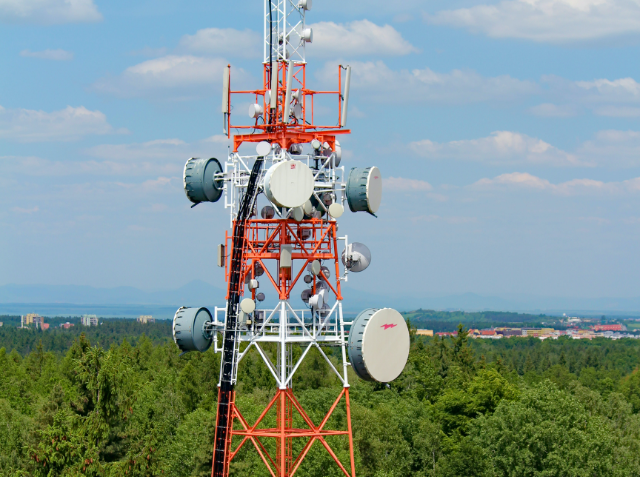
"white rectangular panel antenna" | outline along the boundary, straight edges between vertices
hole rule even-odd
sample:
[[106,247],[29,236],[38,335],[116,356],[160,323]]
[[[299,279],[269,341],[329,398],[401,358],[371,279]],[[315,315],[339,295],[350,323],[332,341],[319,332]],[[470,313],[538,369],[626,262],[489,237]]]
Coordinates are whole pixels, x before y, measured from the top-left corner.
[[222,113],[229,114],[229,103],[230,81],[230,67],[226,66],[223,73],[223,86],[222,109]]
[[291,100],[293,76],[294,63],[291,59],[288,64],[287,83],[286,88],[286,92],[284,109],[283,122],[286,123],[289,123]]
[[277,109],[277,102],[278,80],[278,62],[273,60],[271,67],[271,96],[270,109]]
[[351,67],[347,65],[346,70],[346,76],[344,92],[343,97],[343,107],[341,117],[341,122],[340,127],[346,127],[347,121],[347,117],[349,97],[350,87],[351,71]]
[[225,245],[221,243],[218,247],[217,265],[222,268],[225,267],[226,257],[225,249],[226,249]]
[[292,245],[284,245],[281,247],[280,260],[280,268],[292,268]]

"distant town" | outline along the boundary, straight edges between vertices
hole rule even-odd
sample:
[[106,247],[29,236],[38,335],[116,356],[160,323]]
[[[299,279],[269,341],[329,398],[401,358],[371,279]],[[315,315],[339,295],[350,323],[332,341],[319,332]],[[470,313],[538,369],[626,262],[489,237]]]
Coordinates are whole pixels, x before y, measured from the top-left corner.
[[[468,328],[468,337],[476,339],[531,338],[546,339],[557,339],[563,335],[575,339],[588,339],[601,338],[614,339],[631,338],[640,339],[640,326],[635,323],[627,323],[632,329],[622,323],[605,323],[596,318],[563,317],[553,323],[563,329],[558,329],[551,327],[527,327],[497,326],[481,329],[472,327]],[[45,322],[45,318],[37,314],[31,313],[20,317],[20,329],[35,329],[45,331],[50,329],[50,324]],[[96,315],[85,314],[80,317],[80,321],[74,320],[76,326],[91,327],[96,327],[105,323]],[[416,329],[416,336],[437,337],[457,336],[458,331],[446,331],[436,332],[431,329]],[[156,323],[155,318],[151,315],[141,315],[135,320],[141,324]],[[55,326],[67,330],[75,325],[68,321]],[[0,328],[4,324],[0,322]]]
[[[573,317],[565,317],[559,322],[567,327],[560,329],[555,329],[550,327],[536,328],[524,327],[520,328],[510,327],[494,327],[486,329],[469,329],[468,333],[469,338],[480,339],[525,338],[532,337],[542,340],[549,339],[557,339],[563,335],[575,339],[588,339],[601,338],[614,339],[631,338],[640,339],[640,334],[630,332],[624,324],[613,324],[609,323],[591,324],[598,320]],[[417,329],[415,335],[422,336],[457,336],[457,331],[435,333],[431,330],[425,329]]]
[[[51,324],[45,323],[45,318],[37,314],[28,314],[20,317],[21,319],[20,329],[28,329],[32,328],[44,331],[49,330]],[[88,327],[97,326],[101,324],[97,315],[83,315],[80,320],[80,326],[84,326]],[[142,324],[155,323],[154,317],[150,315],[142,315],[137,318],[137,322]],[[69,322],[59,324],[59,328],[68,329],[74,326],[74,324]],[[2,327],[4,323],[0,322],[0,327]]]

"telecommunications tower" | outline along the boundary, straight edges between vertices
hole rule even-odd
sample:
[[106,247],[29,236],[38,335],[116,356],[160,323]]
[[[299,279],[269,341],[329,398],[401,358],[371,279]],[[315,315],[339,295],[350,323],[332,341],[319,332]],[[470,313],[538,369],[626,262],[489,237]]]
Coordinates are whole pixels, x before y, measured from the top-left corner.
[[[257,90],[235,91],[231,89],[231,67],[224,69],[222,107],[225,134],[230,138],[232,129],[243,133],[233,135],[233,148],[226,160],[190,158],[184,168],[184,191],[194,206],[202,202],[217,202],[223,197],[230,214],[231,235],[227,231],[224,244],[218,247],[218,266],[224,267],[227,286],[227,306],[213,309],[181,307],[174,316],[173,337],[181,351],[207,351],[211,345],[222,354],[212,477],[228,477],[230,463],[244,445],[252,445],[273,477],[293,476],[316,441],[325,448],[345,475],[356,477],[350,410],[348,371],[349,365],[361,379],[386,383],[396,379],[405,367],[409,351],[409,333],[403,317],[394,309],[366,309],[350,322],[343,317],[342,284],[351,272],[363,272],[372,260],[368,247],[338,235],[338,219],[343,215],[346,203],[352,212],[377,213],[382,198],[382,176],[377,167],[344,169],[338,136],[351,133],[346,129],[351,72],[350,66],[338,66],[336,91],[318,91],[307,87],[305,49],[313,40],[313,31],[305,24],[305,16],[312,6],[312,0],[264,0],[264,38],[263,85]],[[312,347],[316,349],[344,386],[322,422],[314,422],[296,399],[292,387],[293,377]],[[277,385],[276,394],[254,424],[247,421],[236,404],[235,388],[240,362],[253,347],[259,353]],[[345,436],[349,443],[350,463],[342,463],[326,439],[330,436]],[[346,405],[346,429],[327,429],[327,424],[338,405]],[[327,100],[335,101],[337,116],[330,126],[315,122],[325,113]],[[250,103],[248,117],[232,115],[232,97]],[[274,410],[278,420],[275,428],[265,428],[263,421]],[[336,362],[324,351],[329,347],[337,347],[340,360]],[[239,154],[253,143],[252,155]],[[268,307],[263,306],[267,297],[277,305]],[[294,428],[294,419],[305,424],[303,428]]]

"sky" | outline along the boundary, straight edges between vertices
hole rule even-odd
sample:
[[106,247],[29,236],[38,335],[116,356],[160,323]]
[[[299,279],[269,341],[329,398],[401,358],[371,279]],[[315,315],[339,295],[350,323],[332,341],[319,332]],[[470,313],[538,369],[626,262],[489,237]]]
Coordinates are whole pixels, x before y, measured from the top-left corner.
[[[384,178],[383,204],[376,219],[365,214],[344,214],[339,231],[369,246],[374,256],[370,269],[349,279],[349,287],[380,294],[427,295],[466,293],[582,297],[634,297],[640,295],[640,61],[640,2],[636,0],[409,0],[398,2],[375,0],[315,0],[306,21],[314,30],[314,42],[307,47],[308,85],[322,89],[335,88],[336,64],[351,64],[353,73],[348,126],[353,133],[342,141],[345,167],[379,166]],[[0,284],[73,284],[100,287],[133,286],[146,290],[173,289],[199,279],[223,288],[223,273],[215,267],[215,250],[228,224],[228,213],[220,203],[191,208],[182,190],[182,169],[188,157],[226,157],[228,142],[222,135],[220,112],[222,68],[230,62],[234,86],[260,87],[263,0],[232,2],[157,0],[0,0]],[[242,118],[246,104],[236,106]]]

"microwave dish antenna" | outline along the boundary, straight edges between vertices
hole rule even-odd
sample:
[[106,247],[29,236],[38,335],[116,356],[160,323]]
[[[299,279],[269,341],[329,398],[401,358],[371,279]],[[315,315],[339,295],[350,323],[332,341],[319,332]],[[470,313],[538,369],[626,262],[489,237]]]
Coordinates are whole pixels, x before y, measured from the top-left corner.
[[270,206],[264,206],[261,211],[261,217],[264,219],[268,220],[273,219],[275,215],[275,211],[274,207]]
[[174,341],[182,352],[196,351],[205,352],[209,349],[212,343],[212,335],[209,327],[213,322],[212,316],[207,308],[193,308],[181,307],[174,316],[172,329]]
[[380,206],[382,198],[382,175],[377,167],[370,167],[368,168],[353,168],[349,175],[346,188],[346,193],[349,206],[352,212],[367,212],[374,216]]
[[185,165],[183,175],[183,183],[185,193],[190,201],[195,205],[204,202],[217,202],[220,198],[224,189],[223,181],[216,178],[217,175],[223,173],[222,167],[219,161],[214,158],[208,159],[190,158]]
[[365,245],[359,242],[355,242],[348,245],[342,255],[342,261],[344,265],[349,271],[357,273],[361,272],[367,269],[370,265],[372,257],[369,248]]
[[350,361],[356,374],[363,380],[385,383],[390,382],[398,378],[404,369],[408,359],[410,347],[410,334],[403,316],[395,310],[387,308],[378,310],[371,308],[360,313],[354,321],[349,335],[348,350]]
[[311,169],[305,164],[296,160],[291,161],[281,161],[271,166],[267,171],[264,178],[264,191],[267,198],[276,206],[289,208],[300,207],[313,195],[315,181]]

